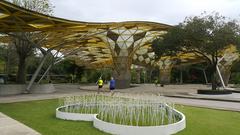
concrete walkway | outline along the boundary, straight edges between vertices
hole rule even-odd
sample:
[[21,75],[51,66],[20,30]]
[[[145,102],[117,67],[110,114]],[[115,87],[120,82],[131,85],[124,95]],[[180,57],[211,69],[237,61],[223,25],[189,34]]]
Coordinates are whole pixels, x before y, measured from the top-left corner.
[[17,121],[1,113],[0,114],[0,135],[39,135],[41,134],[32,129]]
[[[135,86],[127,89],[118,89],[114,91],[117,93],[123,93],[134,96],[135,95],[145,95],[143,94],[152,95],[165,95],[165,98],[171,102],[174,102],[178,104],[188,105],[192,106],[219,109],[235,111],[240,111],[240,93],[236,93],[229,95],[221,95],[209,96],[196,94],[197,89],[204,89],[210,87],[206,85],[190,84],[192,85],[167,85],[164,87],[156,87],[152,84],[143,84],[141,85],[133,85]],[[40,100],[50,99],[54,99],[62,97],[76,95],[80,95],[92,93],[96,93],[97,91],[97,86],[93,85],[84,86],[67,84],[59,84],[55,85],[57,92],[50,94],[26,94],[11,96],[4,97],[0,97],[0,103],[8,103],[25,101]],[[104,86],[104,91],[108,93],[108,86]]]
[[[156,87],[155,85],[151,84],[144,84],[140,85],[136,85],[133,87],[126,89],[116,90],[116,92],[126,93],[139,94],[155,94],[159,95],[159,94],[163,95],[167,97],[183,98],[194,99],[199,99],[212,100],[223,101],[236,102],[240,102],[240,93],[236,93],[224,95],[207,95],[197,94],[197,89],[210,89],[211,86],[198,84],[194,84],[178,85],[166,85],[163,87]],[[96,91],[96,86],[83,86],[82,85],[81,90],[90,91]]]
[[178,104],[191,106],[200,107],[215,109],[225,110],[230,111],[239,111],[240,113],[240,102],[219,101],[209,100],[196,99],[180,98],[170,97],[166,97],[166,99],[173,102]]

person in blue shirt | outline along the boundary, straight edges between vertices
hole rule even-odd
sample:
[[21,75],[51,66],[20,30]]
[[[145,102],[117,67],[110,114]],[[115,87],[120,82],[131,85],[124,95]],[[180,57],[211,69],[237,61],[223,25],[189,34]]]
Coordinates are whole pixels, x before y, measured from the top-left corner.
[[111,93],[115,88],[115,81],[113,77],[112,76],[110,82],[109,86]]

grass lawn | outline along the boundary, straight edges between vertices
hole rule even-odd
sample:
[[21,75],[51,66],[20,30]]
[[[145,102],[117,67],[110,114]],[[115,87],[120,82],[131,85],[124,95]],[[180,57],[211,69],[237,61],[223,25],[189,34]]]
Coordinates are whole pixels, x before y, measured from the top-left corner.
[[[0,111],[34,129],[44,135],[103,135],[107,134],[96,129],[92,126],[92,122],[82,122],[68,121],[60,120],[55,118],[55,109],[58,105],[58,100],[45,100],[41,101],[24,102],[5,104],[0,104]],[[194,107],[182,106],[178,106],[177,108],[186,115],[187,121],[187,128],[183,131],[176,135],[240,135],[240,112],[221,111],[217,110],[198,108]]]

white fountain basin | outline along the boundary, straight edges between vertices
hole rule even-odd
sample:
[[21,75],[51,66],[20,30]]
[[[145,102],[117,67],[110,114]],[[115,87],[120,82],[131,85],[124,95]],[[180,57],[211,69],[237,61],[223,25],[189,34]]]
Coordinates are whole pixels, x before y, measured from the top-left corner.
[[182,116],[182,119],[179,121],[175,123],[166,125],[156,126],[132,126],[116,124],[111,123],[103,121],[97,118],[97,115],[94,116],[93,124],[95,128],[96,128],[107,133],[119,135],[169,135],[174,134],[182,130],[186,127],[185,117],[181,112],[177,112]]
[[107,133],[119,135],[167,135],[174,134],[182,130],[186,127],[186,122],[185,115],[175,109],[173,110],[175,114],[179,116],[181,119],[181,120],[175,123],[166,125],[154,126],[132,126],[116,124],[103,121],[97,118],[97,114],[85,114],[75,113],[63,112],[59,110],[63,108],[70,106],[69,105],[67,106],[62,106],[56,109],[56,117],[60,119],[68,120],[81,121],[93,121],[93,126],[98,129]]
[[60,119],[68,120],[81,121],[93,121],[96,114],[87,114],[75,113],[63,112],[59,110],[66,107],[69,107],[67,106],[62,106],[56,109],[56,117]]

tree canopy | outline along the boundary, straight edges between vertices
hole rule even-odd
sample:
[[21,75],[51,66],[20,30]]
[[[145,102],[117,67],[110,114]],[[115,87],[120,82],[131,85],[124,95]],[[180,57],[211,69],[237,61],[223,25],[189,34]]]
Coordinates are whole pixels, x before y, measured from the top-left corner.
[[49,15],[52,15],[54,6],[53,6],[49,0],[6,0],[14,4],[30,10],[31,10],[41,13]]
[[[16,53],[18,54],[18,68],[16,82],[19,83],[24,84],[26,81],[26,74],[27,64],[26,59],[35,53],[33,53],[35,46],[30,42],[35,41],[31,39],[36,39],[36,37],[42,37],[36,32],[16,32],[14,33],[10,33],[11,36],[13,36],[13,38],[12,42],[14,45],[16,49]],[[50,15],[53,13],[53,7],[49,0],[6,0],[12,3],[27,9],[42,13]]]
[[[153,42],[153,49],[158,58],[164,55],[172,55],[176,54],[180,52],[187,53],[193,53],[207,61],[209,65],[212,69],[213,77],[216,70],[216,66],[219,58],[221,54],[221,51],[230,45],[234,45],[239,46],[239,37],[240,31],[238,23],[236,20],[231,20],[227,18],[216,13],[207,15],[206,12],[200,16],[187,17],[184,22],[176,26],[169,30],[167,34]],[[214,84],[214,76],[212,81]],[[215,86],[212,88],[215,89]]]

